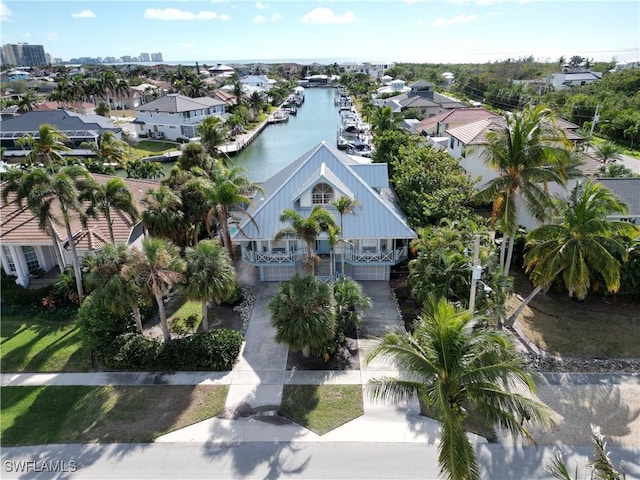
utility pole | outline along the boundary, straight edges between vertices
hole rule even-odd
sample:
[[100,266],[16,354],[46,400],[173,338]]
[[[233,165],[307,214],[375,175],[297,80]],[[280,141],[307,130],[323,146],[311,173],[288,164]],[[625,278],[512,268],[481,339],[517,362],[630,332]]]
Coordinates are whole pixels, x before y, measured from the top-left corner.
[[472,268],[472,274],[470,291],[469,306],[469,310],[473,315],[475,308],[476,291],[477,283],[481,277],[482,272],[482,268],[479,264],[480,236],[478,235],[474,235],[474,250]]
[[592,122],[590,132],[590,140],[593,136],[596,123],[599,121],[599,104],[598,106],[597,104],[596,109]]

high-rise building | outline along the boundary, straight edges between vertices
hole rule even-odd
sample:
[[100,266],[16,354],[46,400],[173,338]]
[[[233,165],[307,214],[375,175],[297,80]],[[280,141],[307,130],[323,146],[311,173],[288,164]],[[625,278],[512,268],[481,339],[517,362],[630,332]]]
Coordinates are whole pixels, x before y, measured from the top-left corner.
[[151,61],[156,62],[163,62],[163,57],[162,53],[158,52],[159,53],[151,53]]
[[17,44],[5,44],[2,48],[2,58],[3,64],[9,64],[17,66],[25,66],[34,67],[47,65],[48,63],[44,48],[42,45],[31,45],[27,43],[19,43]]
[[139,57],[139,61],[142,62],[147,62],[151,61],[149,53],[140,53]]

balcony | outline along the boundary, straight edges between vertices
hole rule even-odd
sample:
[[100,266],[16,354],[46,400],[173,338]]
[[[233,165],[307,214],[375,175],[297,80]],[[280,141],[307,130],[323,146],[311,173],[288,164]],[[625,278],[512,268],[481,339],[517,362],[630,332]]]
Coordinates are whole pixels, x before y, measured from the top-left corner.
[[[404,246],[393,250],[355,250],[351,248],[345,248],[345,262],[352,264],[369,264],[373,263],[386,264],[395,264],[407,258],[408,252],[408,247]],[[247,262],[254,265],[277,264],[297,264],[306,260],[306,249],[299,249],[287,252],[283,249],[276,249],[269,251],[257,251],[249,250],[243,247],[242,250],[242,259]],[[336,262],[340,261],[343,248],[335,248],[335,258]]]

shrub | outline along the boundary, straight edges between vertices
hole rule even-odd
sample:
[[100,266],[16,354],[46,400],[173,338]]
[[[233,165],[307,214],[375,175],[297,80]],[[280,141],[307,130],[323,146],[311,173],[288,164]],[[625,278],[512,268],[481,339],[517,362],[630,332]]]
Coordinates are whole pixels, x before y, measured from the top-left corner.
[[35,289],[27,289],[22,287],[14,282],[8,281],[3,281],[2,286],[2,304],[10,306],[26,306],[43,305],[42,300],[53,293],[53,288],[52,286]]
[[155,341],[136,333],[125,333],[116,338],[114,349],[114,354],[105,360],[108,367],[117,369],[138,370],[146,370],[155,363],[156,359],[161,348],[161,344]]

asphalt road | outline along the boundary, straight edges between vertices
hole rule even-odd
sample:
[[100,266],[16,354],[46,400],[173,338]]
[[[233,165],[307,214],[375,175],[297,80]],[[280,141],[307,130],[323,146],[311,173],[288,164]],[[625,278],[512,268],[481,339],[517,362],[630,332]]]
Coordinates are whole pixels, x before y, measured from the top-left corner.
[[[253,443],[219,444],[213,443],[52,445],[48,446],[4,448],[2,452],[2,479],[9,479],[148,479],[292,479],[296,478],[315,479],[436,479],[438,471],[437,456],[437,445],[373,443],[330,444],[251,442]],[[516,447],[483,444],[476,447],[483,479],[500,480],[547,479],[552,478],[545,470],[553,455],[552,448]],[[640,448],[616,448],[611,448],[611,458],[615,466],[623,459],[628,480],[640,478]],[[585,458],[593,453],[590,446],[567,449],[565,458],[572,473],[577,463],[582,474],[577,478],[585,478]]]

